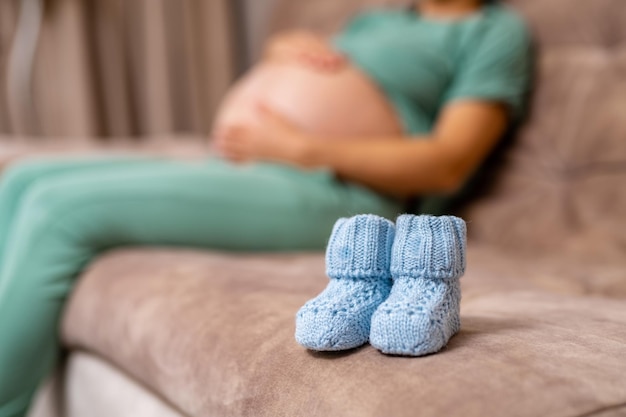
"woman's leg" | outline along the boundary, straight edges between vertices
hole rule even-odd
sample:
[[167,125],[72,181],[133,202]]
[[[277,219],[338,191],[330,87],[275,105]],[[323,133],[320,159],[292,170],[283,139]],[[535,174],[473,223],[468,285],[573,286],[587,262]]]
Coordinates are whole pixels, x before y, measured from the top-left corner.
[[62,307],[77,275],[92,258],[103,250],[119,245],[179,245],[241,250],[287,250],[322,248],[336,218],[366,211],[390,217],[397,213],[398,206],[361,188],[340,183],[324,172],[305,172],[281,166],[262,164],[236,166],[217,160],[201,163],[162,161],[141,166],[105,167],[75,174],[56,175],[34,181],[24,192],[14,217],[0,273],[0,417],[22,416],[36,387],[55,363],[58,349],[57,327]]
[[0,266],[2,262],[2,257],[16,210],[20,203],[24,192],[38,180],[47,180],[54,176],[107,167],[118,167],[126,165],[136,165],[154,161],[157,158],[150,158],[122,155],[116,156],[106,155],[104,156],[84,156],[38,159],[31,159],[19,162],[5,169],[0,175]]

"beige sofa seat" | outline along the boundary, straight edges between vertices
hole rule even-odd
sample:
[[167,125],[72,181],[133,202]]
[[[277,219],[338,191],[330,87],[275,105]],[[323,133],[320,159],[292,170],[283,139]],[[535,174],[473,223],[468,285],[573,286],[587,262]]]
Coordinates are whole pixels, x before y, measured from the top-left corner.
[[579,415],[626,404],[626,306],[623,298],[598,297],[603,292],[626,294],[626,262],[604,267],[606,275],[600,288],[581,288],[577,283],[580,276],[599,272],[582,264],[568,276],[541,262],[537,264],[508,255],[506,267],[498,267],[499,252],[475,246],[468,253],[469,273],[463,278],[462,330],[441,353],[421,358],[404,358],[384,356],[369,346],[343,353],[312,353],[296,344],[293,336],[295,312],[306,300],[325,286],[324,263],[321,254],[240,255],[169,249],[138,249],[113,252],[97,261],[82,279],[68,307],[63,328],[64,339],[72,347],[87,350],[110,361],[188,416],[382,416],[484,416],[488,415],[553,416]]

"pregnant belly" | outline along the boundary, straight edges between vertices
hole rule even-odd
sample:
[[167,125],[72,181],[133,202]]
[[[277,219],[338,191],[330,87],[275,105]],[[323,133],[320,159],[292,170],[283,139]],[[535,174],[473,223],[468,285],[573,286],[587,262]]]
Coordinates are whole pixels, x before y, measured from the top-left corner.
[[284,116],[293,123],[305,131],[324,138],[343,137],[355,137],[362,138],[401,135],[402,126],[391,104],[371,79],[354,66],[348,65],[336,72],[323,72],[307,67],[300,63],[289,62],[263,61],[257,65],[235,84],[226,96],[218,110],[215,122],[216,127],[238,124],[254,125],[259,122],[256,110],[257,103],[262,102]]

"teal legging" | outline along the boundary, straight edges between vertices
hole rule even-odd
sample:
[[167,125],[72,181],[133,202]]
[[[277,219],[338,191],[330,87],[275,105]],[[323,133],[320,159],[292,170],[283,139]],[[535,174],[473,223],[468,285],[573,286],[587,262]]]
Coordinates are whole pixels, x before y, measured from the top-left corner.
[[61,311],[76,278],[87,263],[104,250],[125,245],[178,245],[236,250],[299,250],[323,248],[336,218],[367,212],[393,218],[402,207],[396,202],[382,197],[362,187],[336,180],[328,170],[304,171],[282,165],[266,164],[235,165],[213,158],[197,162],[125,157],[96,159],[46,160],[23,162],[5,171],[0,183],[0,417],[22,417],[26,412],[32,397],[40,382],[53,368],[59,352],[58,327]]

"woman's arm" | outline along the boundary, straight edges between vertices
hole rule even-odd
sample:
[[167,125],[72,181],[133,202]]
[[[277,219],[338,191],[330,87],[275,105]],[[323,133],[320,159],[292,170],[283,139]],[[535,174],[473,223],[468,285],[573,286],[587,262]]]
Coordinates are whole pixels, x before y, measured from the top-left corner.
[[305,142],[295,162],[301,166],[312,167],[326,166],[331,168],[342,178],[358,182],[385,193],[398,196],[408,196],[436,192],[453,192],[463,185],[464,181],[477,169],[503,134],[507,126],[507,112],[505,106],[494,103],[471,101],[460,101],[447,107],[443,112],[432,134],[422,138],[403,138],[399,140],[384,139],[368,141],[333,140],[329,141],[313,140]]
[[428,137],[416,138],[399,137],[361,140],[357,138],[313,138],[300,131],[267,108],[261,108],[263,122],[261,128],[251,129],[244,126],[235,126],[214,134],[217,149],[228,158],[237,161],[260,159],[292,164],[306,168],[329,167],[342,178],[360,183],[385,194],[403,197],[427,193],[446,193],[455,191],[482,162],[503,134],[507,126],[508,114],[506,106],[492,102],[468,100],[460,100],[448,105],[443,111],[432,134]]

